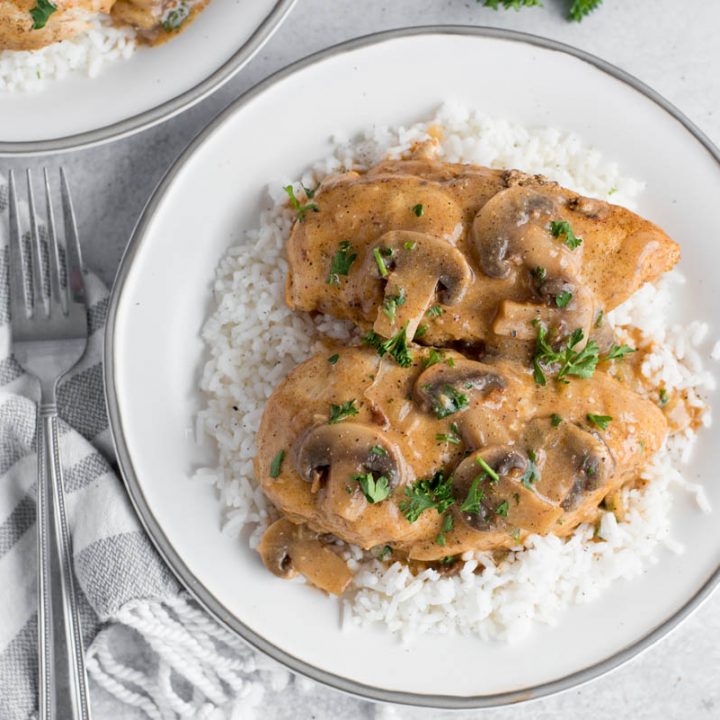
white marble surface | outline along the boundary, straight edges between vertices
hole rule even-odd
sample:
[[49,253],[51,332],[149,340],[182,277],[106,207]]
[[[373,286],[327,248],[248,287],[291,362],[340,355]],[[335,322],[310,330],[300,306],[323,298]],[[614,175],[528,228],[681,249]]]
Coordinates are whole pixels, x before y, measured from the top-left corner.
[[[720,3],[697,0],[605,0],[605,6],[579,26],[563,19],[564,1],[545,0],[546,8],[496,13],[478,6],[475,0],[301,0],[282,28],[243,72],[218,93],[179,118],[135,137],[102,147],[66,155],[62,161],[70,172],[76,192],[80,226],[86,239],[86,259],[110,283],[136,218],[153,187],[184,146],[218,111],[255,83],[290,62],[329,45],[375,31],[411,25],[462,24],[508,27],[550,37],[585,49],[629,71],[666,96],[720,145]],[[491,720],[572,720],[580,716],[594,720],[635,719],[709,720],[720,718],[720,593],[715,593],[695,615],[661,643],[611,675],[558,696],[507,709],[456,714],[374,705],[308,683],[294,682],[281,692],[270,691],[260,717],[264,720],[332,720],[363,718],[417,720],[457,717]],[[139,716],[124,711],[97,695],[96,720],[128,720]],[[32,161],[30,166],[57,166],[58,159],[42,158]],[[21,168],[28,163],[0,161],[0,166]]]

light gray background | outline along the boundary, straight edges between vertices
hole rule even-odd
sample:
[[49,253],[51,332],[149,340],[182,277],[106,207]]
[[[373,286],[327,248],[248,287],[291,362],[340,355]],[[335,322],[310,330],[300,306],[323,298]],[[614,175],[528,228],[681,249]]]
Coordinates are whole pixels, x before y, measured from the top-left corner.
[[[127,140],[57,158],[0,162],[3,167],[56,167],[61,160],[71,175],[87,262],[110,284],[138,214],[163,173],[197,132],[232,100],[272,72],[301,57],[335,43],[372,32],[411,25],[442,24],[488,25],[522,30],[572,44],[612,62],[648,83],[687,114],[716,144],[720,144],[720,6],[718,0],[604,0],[606,5],[579,25],[564,21],[564,0],[545,0],[546,8],[495,12],[481,7],[473,0],[300,0],[286,22],[249,65],[220,92],[174,120]],[[456,714],[377,706],[316,686],[294,683],[281,693],[268,692],[268,702],[259,716],[264,720],[333,720],[361,718],[424,720],[447,717],[492,720],[561,720],[670,719],[717,720],[720,716],[720,593],[716,593],[695,615],[661,643],[613,674],[555,697],[507,709]],[[95,694],[95,720],[124,720],[135,717]],[[483,672],[481,667],[457,670]],[[477,72],[492,72],[492,68],[478,68]]]

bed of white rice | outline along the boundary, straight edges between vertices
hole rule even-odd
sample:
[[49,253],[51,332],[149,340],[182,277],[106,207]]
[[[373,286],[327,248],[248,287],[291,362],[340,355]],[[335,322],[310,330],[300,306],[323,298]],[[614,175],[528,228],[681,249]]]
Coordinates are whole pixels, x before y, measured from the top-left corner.
[[[568,539],[534,536],[497,565],[489,554],[466,553],[459,573],[446,577],[431,569],[414,576],[402,563],[386,566],[353,546],[345,549],[349,565],[357,571],[352,591],[341,601],[343,623],[380,623],[408,638],[416,633],[460,631],[488,639],[512,639],[523,634],[536,622],[555,622],[568,605],[590,601],[611,583],[639,575],[661,545],[680,550],[670,537],[669,516],[673,484],[696,494],[700,511],[711,511],[701,488],[683,479],[682,466],[687,463],[697,435],[690,431],[671,438],[645,470],[646,489],[626,491],[627,516],[620,523],[612,513],[604,513],[594,541],[595,527],[583,525]],[[350,341],[353,329],[344,322],[289,312],[284,302],[284,283],[287,270],[284,248],[293,217],[282,189],[292,178],[280,178],[268,188],[268,206],[244,243],[230,249],[219,266],[214,288],[217,304],[203,331],[210,358],[200,381],[208,402],[199,416],[199,429],[217,442],[219,465],[201,470],[197,476],[215,485],[226,514],[226,531],[248,539],[253,547],[268,521],[268,505],[253,476],[255,437],[266,399],[284,376],[296,365],[322,348],[327,337]],[[454,106],[443,106],[433,119],[405,128],[372,127],[362,138],[335,137],[334,155],[317,162],[296,182],[312,187],[327,174],[369,166],[388,156],[397,156],[427,135],[428,128],[435,123],[444,129],[441,154],[445,159],[544,174],[581,193],[633,207],[643,184],[622,175],[617,164],[604,159],[598,151],[584,145],[579,137],[550,128],[529,128]],[[608,318],[619,327],[632,325],[641,329],[644,339],[656,343],[643,365],[643,372],[669,390],[688,389],[692,402],[703,408],[703,424],[710,425],[710,414],[702,399],[715,383],[702,361],[712,353],[706,346],[707,326],[700,322],[670,328],[667,311],[673,298],[681,291],[682,277],[674,271],[656,286],[646,286]]]
[[0,92],[35,92],[44,88],[49,81],[61,79],[72,73],[83,74],[92,77],[97,76],[106,64],[122,59],[128,59],[136,49],[135,32],[129,28],[114,27],[107,18],[94,18],[88,22],[88,30],[73,38],[33,51],[18,51],[4,50],[0,51]]

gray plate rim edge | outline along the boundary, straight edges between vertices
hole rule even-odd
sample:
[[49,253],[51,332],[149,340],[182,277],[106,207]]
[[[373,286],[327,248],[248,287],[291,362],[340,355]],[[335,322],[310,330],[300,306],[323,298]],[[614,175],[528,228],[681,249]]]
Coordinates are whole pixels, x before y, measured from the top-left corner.
[[242,46],[222,65],[209,76],[193,87],[155,107],[106,126],[63,137],[32,141],[0,142],[0,157],[35,156],[42,154],[53,154],[97,146],[121,139],[150,128],[163,122],[190,108],[224,85],[245,66],[274,34],[298,0],[276,0],[272,9]]
[[339,676],[311,665],[273,645],[236,618],[195,578],[165,536],[147,504],[137,479],[124,438],[114,379],[115,323],[124,285],[134,258],[156,209],[176,175],[194,153],[226,119],[279,81],[309,66],[336,55],[397,38],[433,34],[462,35],[500,39],[533,45],[571,55],[626,83],[653,101],[683,125],[705,148],[720,166],[720,151],[704,133],[670,102],[637,78],[598,57],[563,43],[526,33],[489,27],[453,25],[438,25],[395,29],[372,34],[338,44],[308,56],[274,73],[229,105],[194,139],[161,180],[142,213],[121,262],[112,293],[105,336],[104,367],[106,398],[112,434],[122,475],[133,505],[156,548],[178,579],[204,608],[222,624],[258,650],[296,672],[328,686],[365,699],[439,709],[470,709],[498,707],[538,699],[576,687],[616,669],[653,645],[697,609],[720,582],[720,565],[708,578],[700,589],[675,613],[637,641],[599,662],[551,682],[512,691],[480,696],[461,696],[415,693],[377,688]]

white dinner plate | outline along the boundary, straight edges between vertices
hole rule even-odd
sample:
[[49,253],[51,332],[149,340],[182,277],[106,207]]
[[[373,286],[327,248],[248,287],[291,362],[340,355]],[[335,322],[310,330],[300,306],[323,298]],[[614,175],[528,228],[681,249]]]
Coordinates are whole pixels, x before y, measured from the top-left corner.
[[[442,100],[451,99],[527,125],[549,125],[579,133],[586,142],[622,164],[623,173],[649,181],[638,208],[682,243],[681,271],[689,278],[679,319],[708,318],[717,337],[720,306],[715,269],[720,262],[715,213],[720,192],[720,156],[710,142],[674,108],[634,78],[585,53],[548,40],[501,30],[442,27],[395,31],[355,41],[324,51],[277,74],[236,102],[197,139],[166,176],[145,211],[123,261],[114,292],[107,332],[106,375],[110,413],[121,466],[133,501],[157,547],[178,576],[209,611],[252,644],[296,671],[338,688],[371,698],[438,707],[481,707],[521,701],[570,687],[615,668],[669,631],[708,595],[720,575],[720,534],[717,516],[701,514],[692,500],[678,494],[672,512],[673,534],[688,550],[679,556],[660,549],[659,562],[634,581],[618,582],[593,603],[571,608],[556,627],[538,626],[527,639],[515,645],[485,644],[471,637],[428,635],[407,646],[383,629],[340,631],[337,602],[304,585],[281,582],[263,568],[256,554],[221,532],[220,504],[209,486],[191,479],[193,469],[207,460],[193,442],[194,415],[201,403],[196,384],[205,353],[198,333],[211,305],[211,283],[218,260],[246,229],[256,226],[264,186],[278,178],[298,176],[308,163],[329,153],[329,137],[338,130],[350,134],[372,124],[410,123],[429,115]],[[704,483],[712,505],[720,509],[720,446],[712,431],[703,431],[689,474]]]
[[185,31],[159,47],[139,47],[128,60],[119,60],[105,66],[97,77],[92,78],[78,73],[50,82],[39,92],[0,92],[0,154],[39,154],[87,146],[126,136],[169,118],[201,100],[237,73],[267,41],[297,0],[214,0]]

